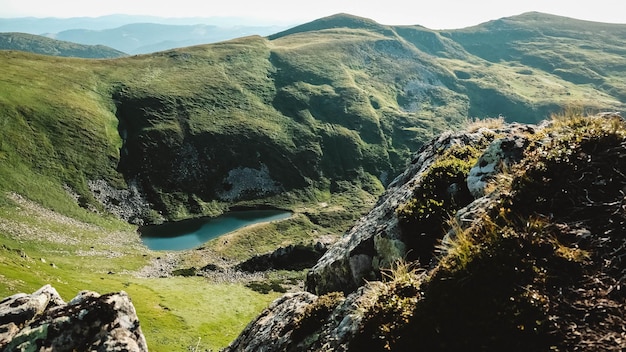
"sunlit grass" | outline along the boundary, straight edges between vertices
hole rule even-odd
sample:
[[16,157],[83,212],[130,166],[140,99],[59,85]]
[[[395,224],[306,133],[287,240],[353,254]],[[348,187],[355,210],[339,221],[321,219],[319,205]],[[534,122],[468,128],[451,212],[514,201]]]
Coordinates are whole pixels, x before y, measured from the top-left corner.
[[263,294],[257,293],[241,284],[217,284],[200,277],[139,278],[132,274],[150,263],[151,259],[163,254],[149,251],[140,244],[138,236],[133,227],[122,224],[109,224],[107,228],[85,223],[80,223],[57,214],[46,222],[47,213],[38,208],[33,212],[23,205],[14,207],[0,207],[0,268],[0,298],[20,292],[32,293],[45,284],[52,284],[67,302],[79,292],[86,289],[101,293],[116,292],[122,290],[128,292],[134,303],[151,351],[185,350],[190,346],[198,344],[204,348],[215,350],[222,348],[235,338],[250,320],[277,297],[277,293]]

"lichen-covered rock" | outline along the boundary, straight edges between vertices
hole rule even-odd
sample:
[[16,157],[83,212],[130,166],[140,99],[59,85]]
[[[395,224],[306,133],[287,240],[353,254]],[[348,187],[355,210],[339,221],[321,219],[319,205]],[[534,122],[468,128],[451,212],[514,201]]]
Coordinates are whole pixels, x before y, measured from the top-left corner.
[[521,159],[524,151],[528,145],[529,141],[528,135],[534,133],[534,127],[529,125],[511,125],[521,133],[510,134],[491,143],[479,159],[476,165],[470,171],[467,178],[467,186],[472,195],[476,198],[481,197],[485,194],[485,187],[489,181],[491,181],[494,176]]
[[[335,291],[352,292],[367,280],[380,279],[380,270],[389,269],[392,263],[412,253],[433,252],[437,239],[443,238],[443,233],[428,243],[429,249],[415,248],[416,244],[424,246],[414,238],[420,234],[404,234],[397,214],[415,195],[416,189],[427,187],[423,183],[429,169],[448,154],[465,154],[467,150],[478,151],[480,157],[467,178],[463,179],[461,183],[466,183],[471,192],[470,201],[472,196],[476,198],[483,196],[486,183],[506,165],[510,166],[519,161],[529,142],[528,136],[533,135],[536,127],[532,125],[510,124],[495,129],[481,128],[473,132],[445,133],[420,149],[407,170],[393,181],[371,211],[357,222],[338,242],[329,249],[308,274],[306,286],[308,291],[318,294]],[[460,188],[466,186],[452,181],[444,187],[454,203],[455,193],[460,192]],[[464,204],[455,204],[454,211],[464,207],[469,201]],[[441,227],[440,220],[435,219],[436,227]],[[437,204],[442,198],[432,200]],[[443,216],[453,215],[444,212]]]
[[48,309],[66,304],[65,303],[54,288],[49,285],[47,285],[30,295],[20,293],[6,298],[0,301],[0,326],[11,323],[13,323],[19,326],[39,315]]
[[0,301],[0,350],[7,351],[148,351],[133,304],[125,292],[100,295],[94,292],[84,291],[66,304],[49,284],[32,294],[18,294]]
[[443,151],[453,146],[472,145],[483,139],[485,134],[494,134],[489,130],[482,130],[475,133],[446,133],[425,146],[420,150],[407,170],[392,182],[371,211],[363,217],[335,244],[327,251],[309,273],[307,279],[307,290],[319,294],[336,291],[352,292],[367,280],[373,280],[379,278],[381,268],[388,268],[389,264],[405,256],[407,248],[402,237],[397,214],[397,210],[407,202],[412,196],[415,188],[419,187],[423,176],[426,171]]
[[224,352],[269,351],[286,351],[292,342],[291,336],[296,322],[301,319],[307,306],[314,303],[319,297],[306,292],[300,292],[298,293],[289,293],[276,300],[253,321],[249,324],[239,337],[226,348]]
[[288,351],[292,352],[303,351],[348,351],[350,342],[359,332],[363,316],[362,311],[368,309],[384,286],[381,282],[373,282],[362,287],[344,299],[342,295],[333,294],[318,296],[305,292],[286,294],[275,301],[253,321],[246,328],[236,340],[232,342],[224,352],[247,351]]

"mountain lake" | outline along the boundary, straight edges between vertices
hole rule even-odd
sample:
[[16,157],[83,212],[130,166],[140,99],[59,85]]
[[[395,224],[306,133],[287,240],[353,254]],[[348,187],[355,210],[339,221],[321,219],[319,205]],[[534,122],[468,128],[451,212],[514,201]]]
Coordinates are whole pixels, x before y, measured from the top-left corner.
[[244,227],[258,223],[274,221],[286,219],[292,216],[292,212],[281,210],[243,210],[239,211],[233,211],[211,219],[207,217],[164,223],[165,224],[144,226],[140,227],[138,231],[144,244],[151,250],[182,250],[191,249],[199,246],[212,239]]

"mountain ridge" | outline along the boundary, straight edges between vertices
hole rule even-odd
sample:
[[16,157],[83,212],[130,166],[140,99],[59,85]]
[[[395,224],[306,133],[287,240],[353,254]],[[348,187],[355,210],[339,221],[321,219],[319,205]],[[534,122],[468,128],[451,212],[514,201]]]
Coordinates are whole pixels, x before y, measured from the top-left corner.
[[[557,46],[558,54],[545,48],[553,39],[542,35],[533,37],[533,44],[521,45],[507,36],[497,50],[481,48],[484,32],[471,30],[440,32],[412,26],[388,27],[354,16],[339,14],[296,28],[294,34],[281,33],[275,39],[252,36],[215,44],[182,48],[146,55],[85,65],[72,80],[96,82],[98,96],[84,96],[86,100],[107,108],[97,111],[94,116],[107,116],[106,121],[118,121],[120,136],[101,142],[112,146],[122,142],[121,154],[110,158],[107,175],[119,175],[108,181],[119,186],[120,178],[139,187],[153,206],[152,218],[179,218],[214,211],[215,199],[252,200],[258,195],[273,196],[263,190],[263,184],[275,184],[272,189],[289,191],[305,188],[343,189],[334,183],[357,179],[373,191],[380,188],[390,176],[399,173],[409,156],[427,137],[476,116],[506,116],[511,120],[534,123],[563,106],[582,104],[594,109],[625,110],[620,100],[626,93],[626,88],[619,79],[624,59],[611,52],[598,55],[585,37],[577,46]],[[252,172],[258,176],[258,185],[251,184],[237,199],[227,196],[232,183],[242,172]],[[85,180],[68,184],[93,205],[99,206]],[[232,131],[238,131],[260,154],[241,149]],[[12,59],[9,54],[2,59],[15,68],[37,61]],[[257,126],[255,131],[237,122],[246,120]],[[500,56],[487,61],[483,52]],[[228,145],[230,155],[218,151]],[[8,80],[5,89],[13,89]]]
[[268,35],[287,28],[285,23],[268,23],[236,18],[215,17],[207,18],[198,17],[188,18],[166,18],[146,16],[116,15],[110,16],[62,19],[58,18],[0,18],[0,32],[19,32],[43,36],[85,45],[104,45],[129,54],[143,54],[172,49],[180,47],[218,42],[253,34],[262,35]]
[[56,56],[105,59],[103,58],[118,58],[128,55],[125,53],[103,45],[83,45],[68,41],[62,41],[25,33],[0,33],[0,50],[17,50],[31,52],[38,54]]

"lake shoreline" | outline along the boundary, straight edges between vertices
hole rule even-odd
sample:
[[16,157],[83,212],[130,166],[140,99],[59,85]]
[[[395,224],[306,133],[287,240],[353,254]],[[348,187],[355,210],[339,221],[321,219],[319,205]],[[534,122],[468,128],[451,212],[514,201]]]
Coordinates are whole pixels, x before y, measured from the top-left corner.
[[290,218],[294,215],[293,211],[274,209],[261,209],[255,208],[251,210],[233,210],[216,217],[208,217],[196,218],[155,225],[142,226],[137,230],[140,235],[142,241],[150,250],[186,250],[195,248],[211,240],[226,234],[252,225],[274,221],[284,220]]

